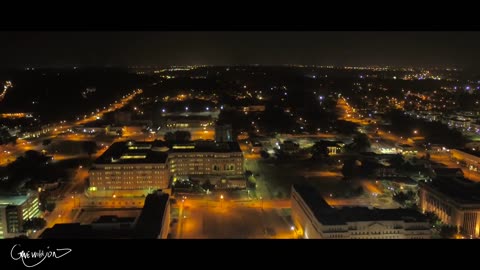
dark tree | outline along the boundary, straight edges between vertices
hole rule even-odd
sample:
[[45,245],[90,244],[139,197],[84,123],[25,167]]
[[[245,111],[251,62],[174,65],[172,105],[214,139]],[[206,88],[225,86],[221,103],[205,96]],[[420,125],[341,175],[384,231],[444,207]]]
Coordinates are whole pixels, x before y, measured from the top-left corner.
[[403,156],[399,154],[396,155],[390,159],[389,158],[389,162],[391,166],[396,168],[401,167],[404,163],[405,162]]
[[212,191],[214,189],[214,185],[212,184],[211,184],[210,180],[207,179],[202,185],[202,187],[204,190],[208,190]]
[[93,141],[84,141],[82,144],[83,151],[89,155],[89,157],[90,159],[92,154],[93,155],[97,150],[97,144]]
[[357,132],[358,125],[354,123],[342,120],[337,120],[335,123],[335,129],[338,133],[351,136]]
[[433,212],[426,212],[425,215],[426,216],[428,220],[431,225],[437,225],[441,223],[441,221],[439,217]]
[[350,179],[354,177],[356,175],[357,171],[357,163],[356,159],[347,159],[346,161],[345,159],[342,169],[342,173],[344,177],[344,179]]
[[263,150],[261,151],[260,152],[260,156],[265,159],[268,159],[270,156],[271,155],[267,152]]
[[24,231],[33,230],[38,230],[43,229],[46,225],[46,220],[42,218],[33,218],[31,219],[25,220],[23,224],[23,229]]
[[55,210],[56,204],[53,202],[48,202],[47,204],[46,202],[45,209],[46,210],[50,212],[53,212],[54,208]]
[[41,159],[43,156],[40,152],[33,150],[27,150],[24,154],[25,159],[28,160],[32,160],[32,161]]
[[165,141],[174,142],[187,142],[191,140],[191,136],[190,132],[186,131],[175,131],[174,133],[170,132],[168,132],[164,135],[164,139]]
[[399,203],[399,204],[404,205],[408,198],[408,197],[404,192],[400,192],[393,195],[393,200],[394,200]]
[[363,133],[358,133],[353,139],[353,143],[349,145],[349,149],[355,152],[368,152],[370,149],[371,144],[367,135]]
[[321,142],[317,142],[313,145],[311,150],[312,152],[312,159],[317,160],[322,160],[328,158],[329,154],[328,149],[326,145],[322,140]]
[[166,141],[175,141],[175,136],[173,132],[167,132],[166,134],[165,132],[164,139]]
[[442,225],[440,229],[440,233],[439,233],[442,238],[450,239],[454,237],[457,233],[457,229],[456,226],[446,225]]
[[191,136],[190,132],[186,131],[176,131],[175,133],[175,137],[177,141],[182,142],[187,142],[191,140]]

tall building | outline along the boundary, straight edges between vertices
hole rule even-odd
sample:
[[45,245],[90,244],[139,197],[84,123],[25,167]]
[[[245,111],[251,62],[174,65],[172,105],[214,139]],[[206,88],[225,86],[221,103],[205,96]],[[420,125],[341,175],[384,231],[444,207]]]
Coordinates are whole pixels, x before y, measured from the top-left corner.
[[200,175],[218,175],[222,176],[237,175],[242,175],[244,172],[244,164],[243,154],[237,142],[224,142],[222,143],[210,141],[194,141],[194,142],[174,144],[170,146],[168,158],[169,162],[169,167],[171,175],[175,177],[179,176]]
[[234,140],[233,136],[232,127],[230,124],[217,124],[215,127],[215,141],[218,142],[233,142]]
[[141,196],[149,193],[153,190],[162,189],[168,189],[170,182],[170,178],[167,166],[167,149],[156,147],[150,142],[117,142],[111,145],[94,163],[89,172],[89,194],[93,197],[122,197]]
[[234,142],[219,143],[212,141],[194,141],[183,143],[166,142],[162,141],[142,142],[128,141],[130,142],[117,142],[111,145],[107,151],[95,161],[90,171],[90,182],[89,193],[91,197],[130,197],[146,195],[153,190],[160,189],[164,190],[170,188],[170,180],[180,177],[199,176],[221,177],[220,181],[226,181],[231,180],[235,187],[240,186],[237,179],[231,178],[235,176],[244,178],[244,159],[238,143]]
[[134,233],[134,238],[139,238],[146,239],[150,238],[157,239],[165,239],[168,237],[170,225],[170,204],[169,195],[158,191],[150,194],[146,197],[144,206],[135,226]]
[[431,230],[426,216],[412,209],[372,209],[364,207],[354,207],[332,208],[311,186],[294,185],[292,188],[291,198],[292,204],[292,216],[295,226],[295,233],[301,237],[313,239],[426,239],[431,237]]
[[458,231],[476,238],[480,236],[480,184],[463,178],[455,177],[438,177],[427,183],[420,182],[420,188],[419,199],[421,212],[432,212],[436,214],[443,223],[457,227]]
[[23,232],[23,224],[25,220],[33,218],[39,216],[39,206],[38,193],[32,192],[25,195],[8,195],[4,196],[0,195],[0,239],[7,238],[12,238],[21,235]]

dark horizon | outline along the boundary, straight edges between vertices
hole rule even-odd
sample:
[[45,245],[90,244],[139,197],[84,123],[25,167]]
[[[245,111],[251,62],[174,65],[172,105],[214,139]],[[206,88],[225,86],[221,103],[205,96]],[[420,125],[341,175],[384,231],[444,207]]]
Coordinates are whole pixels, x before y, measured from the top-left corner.
[[400,66],[477,68],[480,61],[480,32],[445,32],[355,31],[312,32],[308,31],[266,31],[252,32],[242,31],[218,32],[192,31],[148,32],[144,31],[90,32],[11,32],[1,32],[0,67],[5,68],[13,67],[72,66],[161,66],[184,65],[294,65],[373,66]]

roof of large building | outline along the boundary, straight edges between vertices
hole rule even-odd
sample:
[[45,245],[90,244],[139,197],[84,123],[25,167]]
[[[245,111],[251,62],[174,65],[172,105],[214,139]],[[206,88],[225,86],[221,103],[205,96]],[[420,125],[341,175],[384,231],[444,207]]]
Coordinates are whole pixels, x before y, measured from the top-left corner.
[[345,222],[342,217],[337,214],[336,210],[329,205],[315,189],[307,185],[293,185],[293,189],[299,194],[318,220],[323,224],[344,224]]
[[28,198],[28,194],[26,195],[0,195],[0,206],[4,206],[13,205],[18,206],[24,204],[25,202]]
[[152,151],[152,144],[143,142],[128,142],[125,141],[121,142],[116,142],[111,145],[95,162],[96,164],[127,163],[127,164],[134,163],[165,163],[167,158],[167,153],[159,151]]
[[93,228],[91,224],[85,225],[78,223],[65,223],[63,224],[56,224],[51,228],[47,228],[40,236],[41,239],[125,239],[132,238],[132,234],[133,230],[131,228],[127,228],[104,230],[100,230]]
[[198,152],[229,153],[232,152],[241,152],[240,145],[236,142],[226,142],[204,141],[200,140],[187,142],[168,142],[159,140],[147,142],[133,141],[114,142],[95,162],[97,164],[102,164],[123,163],[127,164],[134,163],[165,163],[169,153]]
[[144,206],[136,224],[134,234],[134,238],[157,238],[160,234],[162,227],[163,220],[169,198],[169,194],[158,192],[151,194],[147,195]]
[[313,213],[318,221],[324,225],[345,225],[349,222],[370,221],[390,221],[421,222],[427,221],[427,218],[422,214],[412,209],[379,209],[375,208],[371,209],[366,207],[353,207],[335,208],[331,207],[313,187],[306,185],[294,185],[293,187],[302,198]]
[[170,152],[174,153],[181,152],[209,152],[220,153],[237,152],[241,152],[240,145],[236,142],[217,142],[209,140],[201,140],[186,142],[167,142],[158,140],[154,142],[154,147],[168,147]]
[[480,153],[479,151],[475,151],[471,149],[467,148],[464,148],[460,149],[453,149],[455,150],[463,152],[471,155],[475,157],[480,158]]
[[469,180],[465,178],[441,177],[437,177],[431,181],[427,183],[423,183],[422,186],[426,186],[448,197],[458,203],[463,204],[480,204],[480,183],[474,182]]
[[348,222],[369,221],[396,221],[417,222],[423,222],[427,221],[427,217],[416,210],[399,208],[400,209],[379,209],[375,208],[371,209],[364,207],[344,207],[337,210],[339,214]]
[[100,216],[97,220],[92,223],[97,224],[103,224],[124,223],[134,223],[136,218],[134,217],[120,217],[113,215],[107,215],[103,216]]

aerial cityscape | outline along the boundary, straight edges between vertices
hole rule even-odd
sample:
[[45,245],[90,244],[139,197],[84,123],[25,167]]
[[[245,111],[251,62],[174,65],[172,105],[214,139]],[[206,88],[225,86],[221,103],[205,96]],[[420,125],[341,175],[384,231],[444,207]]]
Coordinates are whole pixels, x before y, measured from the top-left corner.
[[[377,34],[379,43],[371,48],[367,41],[352,42],[363,33],[264,33],[238,33],[239,39],[249,38],[243,45],[235,40],[235,33],[136,33],[139,42],[154,44],[107,49],[111,38],[90,33],[92,44],[70,48],[72,53],[54,53],[56,43],[67,46],[69,38],[77,35],[83,39],[88,33],[23,33],[8,36],[19,48],[0,48],[0,57],[5,60],[0,66],[0,238],[57,239],[409,239],[480,239],[480,71],[467,56],[470,47],[460,46],[462,35],[456,42],[426,53],[427,39],[416,39],[404,33],[364,33],[370,37]],[[34,49],[24,44],[29,35],[50,46]],[[390,46],[394,35],[412,39],[412,43],[402,42],[403,48]],[[320,57],[314,51],[321,38],[330,39],[318,49],[329,52]],[[446,45],[452,34],[436,32],[436,41],[444,37]],[[471,33],[467,40],[480,44],[480,33]],[[198,45],[199,54],[188,53],[196,47],[184,45],[188,41]],[[269,51],[272,40],[279,43]],[[134,34],[124,33],[126,40]],[[291,41],[294,34],[298,45]],[[386,49],[376,54],[383,45]]]

